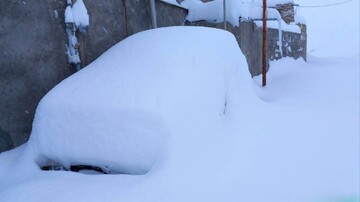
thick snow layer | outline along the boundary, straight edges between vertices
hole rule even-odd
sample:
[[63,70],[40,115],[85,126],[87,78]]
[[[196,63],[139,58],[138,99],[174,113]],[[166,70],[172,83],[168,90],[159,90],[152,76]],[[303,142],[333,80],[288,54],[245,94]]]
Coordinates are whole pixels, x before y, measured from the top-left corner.
[[[360,25],[359,18],[360,20],[359,4],[359,0],[354,0],[347,3],[334,6],[307,8],[300,8],[299,13],[307,19],[308,37],[308,53],[318,56],[324,57],[335,56],[335,57],[342,56],[347,56],[345,57],[353,56],[358,57],[360,53],[359,51],[360,47]],[[329,0],[327,1],[323,0],[319,1],[305,0],[298,0],[297,3],[306,6],[319,6],[340,2],[335,0]]]
[[[57,171],[49,172],[41,171],[36,163],[46,160],[40,153],[33,137],[26,145],[11,151],[0,154],[0,202],[69,201],[103,202],[132,201],[169,202],[198,201],[217,202],[221,201],[282,202],[356,202],[360,200],[359,169],[359,117],[359,90],[359,19],[358,14],[359,0],[343,5],[312,10],[303,8],[300,12],[308,21],[308,32],[310,52],[306,63],[302,60],[295,60],[288,58],[272,62],[268,77],[268,86],[264,88],[260,87],[259,76],[251,80],[242,54],[238,54],[237,70],[226,76],[226,108],[219,106],[222,101],[208,101],[218,107],[209,111],[205,110],[208,100],[201,106],[203,100],[195,95],[190,98],[196,101],[185,102],[188,98],[180,97],[187,92],[171,93],[174,97],[166,103],[177,102],[173,106],[153,113],[155,120],[159,120],[156,128],[165,127],[164,136],[169,137],[163,143],[167,145],[149,172],[144,175],[87,175],[79,173]],[[222,57],[240,52],[233,44],[225,55],[220,51],[209,49],[212,44],[199,48],[197,42],[209,36],[216,45],[230,40],[230,36],[220,32],[211,32],[207,29],[200,29],[193,31],[172,28],[158,30],[158,34],[163,31],[164,37],[174,37],[172,45],[161,43],[157,45],[157,41],[164,42],[158,37],[153,37],[137,47],[131,48],[122,54],[136,57],[126,60],[130,66],[120,68],[133,67],[132,61],[146,68],[152,66],[142,55],[150,54],[159,60],[168,60],[168,67],[179,67],[177,63],[184,64],[181,60],[188,59],[197,67],[199,58],[209,51],[216,51]],[[128,74],[129,78],[121,76],[126,86],[135,77],[146,81],[159,73],[146,71],[146,75]],[[188,75],[192,84],[196,74],[200,83],[207,82],[201,78],[209,78],[204,71],[201,76],[192,72],[179,75]],[[332,19],[334,13],[339,14],[331,23],[324,23],[323,19]],[[91,69],[101,69],[96,67],[104,62],[94,62]],[[203,86],[201,91],[212,91],[212,84],[208,87]],[[192,46],[185,46],[182,37],[187,38]],[[315,1],[303,0],[303,4],[312,5]],[[87,150],[82,140],[75,143]],[[318,4],[327,4],[329,0],[317,0]],[[185,81],[182,89],[198,87],[188,86]],[[144,33],[133,37],[143,38]],[[94,70],[87,70],[81,77]],[[80,88],[73,85],[69,90]],[[172,57],[168,57],[164,52],[169,52]],[[129,41],[120,46],[129,45]],[[140,54],[136,54],[135,50],[140,50]],[[114,58],[109,63],[118,60]],[[88,83],[83,85],[95,86]]]
[[294,23],[297,24],[302,24],[306,25],[306,20],[303,16],[296,14],[294,17]]
[[83,164],[88,165],[94,165],[125,173],[144,173],[151,169],[155,161],[161,154],[167,152],[162,150],[171,134],[167,130],[167,114],[176,114],[178,109],[184,110],[191,109],[201,112],[203,116],[218,116],[223,114],[226,103],[227,75],[230,69],[234,70],[239,63],[238,59],[241,54],[234,38],[231,34],[219,30],[198,28],[173,28],[145,32],[131,37],[110,49],[107,53],[79,73],[69,78],[57,86],[41,101],[37,110],[30,141],[37,145],[40,153],[49,159],[66,166]]

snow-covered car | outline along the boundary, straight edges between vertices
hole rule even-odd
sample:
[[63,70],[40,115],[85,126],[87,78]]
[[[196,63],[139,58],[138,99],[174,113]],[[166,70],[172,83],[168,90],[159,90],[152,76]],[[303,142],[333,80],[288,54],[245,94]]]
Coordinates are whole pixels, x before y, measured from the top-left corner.
[[[170,195],[176,187],[185,185],[182,181],[195,174],[203,180],[190,182],[197,187],[201,187],[204,179],[211,177],[214,183],[195,195],[175,196],[182,198],[214,198],[211,190],[216,189],[223,183],[233,181],[233,176],[228,174],[239,167],[235,165],[229,166],[235,157],[227,154],[237,148],[226,144],[237,134],[228,134],[224,126],[231,122],[231,114],[235,112],[238,95],[243,94],[246,100],[255,100],[255,94],[250,90],[251,80],[246,61],[238,46],[235,37],[230,33],[218,29],[187,27],[172,27],[147,31],[131,36],[113,47],[84,69],[63,81],[48,93],[41,101],[37,109],[30,139],[27,145],[11,152],[25,159],[23,165],[27,171],[21,174],[40,187],[46,186],[47,194],[39,199],[45,201],[50,198],[57,201],[66,200],[64,191],[76,187],[78,193],[71,194],[71,198],[79,202],[92,197],[101,201],[142,201],[143,196],[148,201],[159,201],[161,189],[169,189],[163,197],[174,198]],[[42,170],[76,170],[87,169],[114,174],[110,178],[105,176],[96,178],[70,172],[46,172]],[[113,193],[114,187],[120,187],[133,190],[126,193]],[[224,190],[214,195],[229,198],[229,192]],[[18,201],[35,194],[29,191],[22,195]],[[10,192],[0,197],[6,201],[5,195],[14,200]],[[90,182],[96,193],[87,188]],[[216,144],[223,149],[217,151]],[[47,180],[38,182],[38,178]],[[194,189],[183,187],[189,191]]]
[[[185,119],[196,117],[200,119],[223,116],[226,112],[226,107],[230,107],[232,94],[229,88],[230,78],[242,66],[246,71],[246,63],[232,34],[219,30],[202,28],[182,28],[175,27],[144,32],[131,37],[115,46],[83,70],[67,79],[57,86],[41,100],[37,110],[30,142],[34,144],[41,155],[48,160],[40,164],[56,163],[68,168],[72,165],[92,165],[115,173],[142,174],[147,173],[162,156],[168,153],[167,148],[170,140],[174,134],[173,125],[178,125]],[[183,134],[180,136],[196,138],[193,134]]]
[[[0,154],[0,202],[42,201],[131,202],[214,202],[263,201],[272,202],[359,201],[359,124],[359,79],[358,56],[334,59],[312,57],[309,63],[287,58],[272,63],[268,76],[269,84],[265,89],[256,84],[261,77],[251,79],[245,59],[233,35],[221,30],[196,27],[171,27],[147,31],[132,36],[116,45],[87,67],[60,83],[43,98],[37,109],[30,140],[23,146]],[[66,172],[70,170],[81,172]]]

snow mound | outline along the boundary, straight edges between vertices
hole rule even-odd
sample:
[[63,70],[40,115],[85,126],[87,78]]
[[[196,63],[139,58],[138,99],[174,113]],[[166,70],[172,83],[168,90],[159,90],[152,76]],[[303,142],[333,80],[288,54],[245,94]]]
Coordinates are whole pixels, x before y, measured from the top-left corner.
[[189,110],[189,116],[202,115],[198,117],[219,116],[224,115],[226,106],[228,78],[240,64],[239,58],[242,54],[233,35],[227,32],[215,29],[195,27],[173,27],[147,31],[132,36],[113,47],[86,68],[65,80],[48,93],[41,101],[36,112],[30,144],[34,144],[43,158],[59,163],[67,167],[71,165],[91,165],[123,173],[136,174],[144,174],[150,170],[166,151],[167,143],[172,134],[168,127],[168,122],[179,112]]

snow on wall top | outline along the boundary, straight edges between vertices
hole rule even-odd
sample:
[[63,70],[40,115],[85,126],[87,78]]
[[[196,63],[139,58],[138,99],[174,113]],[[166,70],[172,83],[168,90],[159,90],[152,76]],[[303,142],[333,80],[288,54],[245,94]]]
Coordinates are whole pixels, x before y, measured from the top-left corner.
[[[191,21],[198,21],[202,20],[218,22],[223,22],[223,0],[215,0],[210,2],[204,3],[199,0],[185,0],[180,4],[189,10],[186,20]],[[262,19],[262,2],[259,0],[247,1],[249,0],[227,0],[227,21],[231,23],[234,26],[239,26],[239,22],[240,18],[245,20],[254,19]],[[281,25],[276,24],[277,25],[270,27],[272,28],[281,29],[292,32],[300,33],[300,29],[296,26],[290,26],[285,23],[282,19],[279,11],[273,8],[268,8],[268,18],[274,18],[278,20]],[[267,6],[273,6],[278,4],[291,3],[294,1],[290,0],[274,0],[272,1],[268,1],[269,5]],[[269,24],[273,24],[275,23],[269,23]]]

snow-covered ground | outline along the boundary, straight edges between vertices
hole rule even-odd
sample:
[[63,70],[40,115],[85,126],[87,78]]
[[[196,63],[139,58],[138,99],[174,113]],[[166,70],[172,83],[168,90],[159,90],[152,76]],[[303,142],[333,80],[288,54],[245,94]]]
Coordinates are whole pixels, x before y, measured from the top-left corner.
[[[138,34],[117,45],[88,67],[66,80],[44,98],[38,109],[30,141],[22,147],[0,154],[0,201],[155,201],[197,201],[338,202],[359,202],[359,121],[359,1],[355,0],[349,3],[332,7],[316,8],[301,8],[300,13],[306,18],[308,26],[308,62],[286,58],[271,63],[271,68],[268,74],[268,87],[260,88],[260,76],[251,80],[244,59],[231,35],[221,31],[199,28],[179,28],[161,29]],[[100,164],[96,166],[107,166],[116,171],[143,175],[90,175],[61,171],[41,171],[38,164],[45,165],[49,158],[65,165],[81,163]],[[339,2],[334,0],[303,0],[295,3],[306,5],[318,5]],[[141,140],[147,133],[151,135],[146,144]]]

